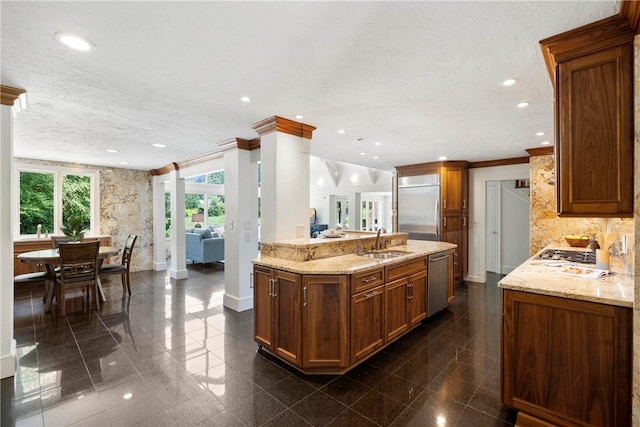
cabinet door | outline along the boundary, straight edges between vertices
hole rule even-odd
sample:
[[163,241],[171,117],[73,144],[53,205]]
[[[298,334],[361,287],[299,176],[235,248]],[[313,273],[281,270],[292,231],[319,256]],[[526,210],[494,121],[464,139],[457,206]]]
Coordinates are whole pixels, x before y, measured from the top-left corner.
[[303,355],[302,366],[308,368],[337,367],[347,367],[349,362],[349,305],[350,301],[348,277],[343,275],[305,276],[303,280],[302,335],[302,347]]
[[254,286],[253,290],[254,300],[254,338],[256,342],[271,351],[274,351],[274,315],[272,294],[273,296],[273,282],[272,280],[273,270],[266,268],[254,266]]
[[442,207],[444,212],[451,211],[460,211],[462,208],[462,199],[461,195],[462,191],[462,169],[457,167],[442,167]]
[[301,354],[300,331],[301,324],[300,317],[300,276],[296,274],[278,270],[274,270],[274,293],[273,297],[275,312],[274,326],[275,330],[275,354],[285,360],[297,365]]
[[351,297],[351,364],[356,363],[378,350],[384,343],[384,285],[356,294]]
[[502,366],[502,389],[503,403],[518,410],[556,425],[631,426],[632,309],[628,308],[508,290],[503,293]]
[[468,212],[470,208],[469,207],[470,203],[469,202],[469,171],[467,168],[463,168],[461,172],[461,203],[463,212]]
[[409,325],[412,326],[426,318],[427,314],[427,271],[422,271],[424,272],[413,274],[408,278],[409,306]]
[[385,331],[386,341],[390,342],[408,330],[408,288],[407,286],[408,282],[407,278],[402,278],[386,284],[385,287]]
[[443,214],[443,234],[442,241],[452,243],[457,245],[454,255],[454,262],[455,282],[462,280],[461,263],[460,255],[462,251],[462,216],[458,212],[453,214]]
[[556,151],[556,175],[558,211],[561,215],[576,216],[633,216],[633,97],[633,47],[630,43],[562,62],[558,64],[556,129],[558,133]]
[[448,260],[448,264],[447,268],[448,272],[447,277],[447,301],[449,304],[453,302],[455,298],[455,265],[454,261],[455,255],[455,251],[456,250],[452,249],[447,252],[450,256]]
[[461,281],[468,272],[468,246],[469,224],[469,217],[468,213],[462,213],[462,220],[460,244],[459,256]]

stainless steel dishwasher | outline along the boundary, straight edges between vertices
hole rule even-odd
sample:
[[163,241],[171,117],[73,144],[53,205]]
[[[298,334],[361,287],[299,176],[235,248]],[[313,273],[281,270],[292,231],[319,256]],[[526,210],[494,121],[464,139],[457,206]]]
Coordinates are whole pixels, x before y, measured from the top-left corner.
[[443,309],[447,306],[447,286],[448,264],[449,254],[438,253],[428,256],[428,269],[427,273],[428,279],[427,302],[427,317],[430,317]]

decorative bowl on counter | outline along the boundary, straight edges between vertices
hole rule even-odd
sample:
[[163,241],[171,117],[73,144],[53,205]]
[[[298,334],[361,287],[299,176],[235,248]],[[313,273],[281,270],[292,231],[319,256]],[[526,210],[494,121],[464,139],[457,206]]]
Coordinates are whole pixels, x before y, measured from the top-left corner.
[[567,235],[566,234],[565,239],[570,246],[573,247],[580,247],[584,248],[588,246],[590,240],[588,236],[584,235],[580,236],[581,235]]

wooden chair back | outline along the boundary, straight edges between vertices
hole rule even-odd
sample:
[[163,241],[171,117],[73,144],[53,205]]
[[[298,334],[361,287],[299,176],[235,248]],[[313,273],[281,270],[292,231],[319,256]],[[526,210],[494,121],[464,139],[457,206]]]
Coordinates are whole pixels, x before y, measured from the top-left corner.
[[53,249],[58,249],[60,244],[63,243],[68,243],[72,242],[72,241],[71,237],[65,236],[51,236],[52,246],[53,244]]
[[59,245],[61,271],[60,272],[62,281],[66,284],[87,281],[97,281],[98,271],[98,259],[100,242],[96,241],[95,242],[79,243],[64,243]]
[[128,271],[129,269],[130,263],[134,246],[137,240],[137,235],[130,234],[127,239],[122,255],[121,259],[121,263]]

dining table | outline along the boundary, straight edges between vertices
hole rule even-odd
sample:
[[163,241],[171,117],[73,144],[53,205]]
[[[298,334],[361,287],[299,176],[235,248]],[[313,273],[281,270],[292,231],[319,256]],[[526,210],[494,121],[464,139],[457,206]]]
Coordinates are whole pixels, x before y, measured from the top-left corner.
[[[56,275],[55,269],[60,263],[60,256],[58,248],[54,249],[48,249],[25,252],[17,256],[23,263],[30,264],[40,264],[45,266],[50,282],[55,285]],[[99,246],[98,269],[100,268],[105,259],[116,255],[120,252],[119,248],[111,246]],[[51,305],[53,296],[53,290],[54,286],[51,285],[47,288],[45,306],[47,312]],[[105,301],[105,295],[100,278],[98,275],[98,287],[101,301]]]

